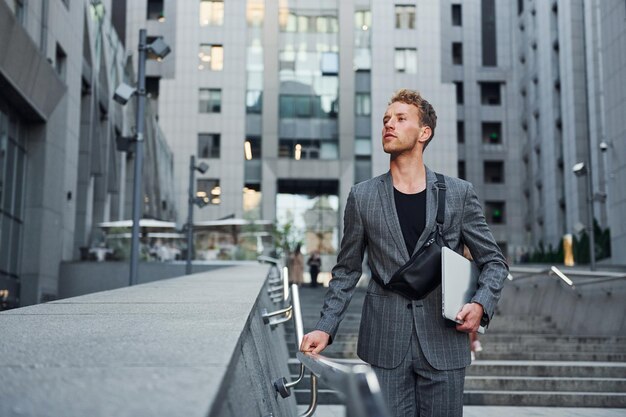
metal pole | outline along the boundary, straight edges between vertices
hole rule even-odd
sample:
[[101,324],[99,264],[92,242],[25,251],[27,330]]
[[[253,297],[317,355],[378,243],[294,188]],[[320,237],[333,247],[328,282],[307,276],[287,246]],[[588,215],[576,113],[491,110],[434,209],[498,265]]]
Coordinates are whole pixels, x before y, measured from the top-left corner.
[[192,274],[192,265],[191,261],[193,250],[193,216],[194,194],[195,161],[195,155],[190,155],[189,178],[188,201],[187,234],[187,245],[186,268],[186,275]]
[[586,181],[587,181],[588,217],[589,239],[589,244],[590,266],[590,270],[594,271],[596,269],[595,250],[595,241],[594,218],[594,202],[592,185],[591,170],[589,165],[587,170]]
[[138,256],[139,254],[139,227],[140,215],[142,204],[142,184],[143,162],[143,141],[145,114],[145,85],[146,43],[146,29],[140,29],[139,34],[138,57],[138,77],[137,100],[136,129],[135,155],[133,200],[132,215],[133,219],[131,245],[131,255],[129,285],[131,286],[137,283]]

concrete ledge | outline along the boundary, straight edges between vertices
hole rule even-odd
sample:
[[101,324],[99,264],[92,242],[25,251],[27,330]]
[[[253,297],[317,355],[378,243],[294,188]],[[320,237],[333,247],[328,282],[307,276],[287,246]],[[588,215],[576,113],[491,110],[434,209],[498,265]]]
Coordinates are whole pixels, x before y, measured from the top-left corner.
[[288,373],[284,331],[263,326],[259,311],[263,308],[274,309],[264,288],[268,267],[257,264],[248,264],[189,276],[87,295],[8,311],[0,314],[0,416],[233,416],[294,415],[296,407],[294,399],[281,400],[273,390],[270,381]]

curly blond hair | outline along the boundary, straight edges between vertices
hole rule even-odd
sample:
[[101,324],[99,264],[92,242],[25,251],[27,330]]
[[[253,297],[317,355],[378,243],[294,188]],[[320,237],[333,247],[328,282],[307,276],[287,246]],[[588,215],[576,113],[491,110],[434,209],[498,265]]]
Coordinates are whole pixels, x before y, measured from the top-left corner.
[[422,97],[418,91],[406,89],[400,89],[394,93],[389,102],[388,106],[395,102],[399,102],[415,106],[418,110],[421,125],[430,127],[432,133],[429,139],[424,145],[424,150],[434,137],[437,119],[436,112],[430,103]]

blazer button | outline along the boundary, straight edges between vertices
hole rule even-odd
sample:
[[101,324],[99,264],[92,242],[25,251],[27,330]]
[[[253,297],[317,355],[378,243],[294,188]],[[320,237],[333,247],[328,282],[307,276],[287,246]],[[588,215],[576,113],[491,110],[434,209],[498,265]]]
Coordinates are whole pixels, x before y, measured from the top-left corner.
[[412,309],[412,304],[410,303],[407,304],[407,309]]

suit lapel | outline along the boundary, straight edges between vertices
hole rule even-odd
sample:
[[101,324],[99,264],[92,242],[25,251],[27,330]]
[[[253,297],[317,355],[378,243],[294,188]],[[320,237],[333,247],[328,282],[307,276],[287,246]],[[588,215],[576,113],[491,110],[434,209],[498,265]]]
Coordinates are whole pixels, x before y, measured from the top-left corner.
[[438,205],[437,198],[437,190],[436,183],[437,179],[435,173],[426,166],[426,218],[425,227],[417,242],[413,253],[416,253],[424,244],[427,240],[430,234],[434,229]]
[[409,254],[405,244],[396,209],[393,190],[393,181],[390,171],[379,181],[378,186],[378,193],[382,204],[383,214],[391,235],[398,249],[406,262],[409,258]]

